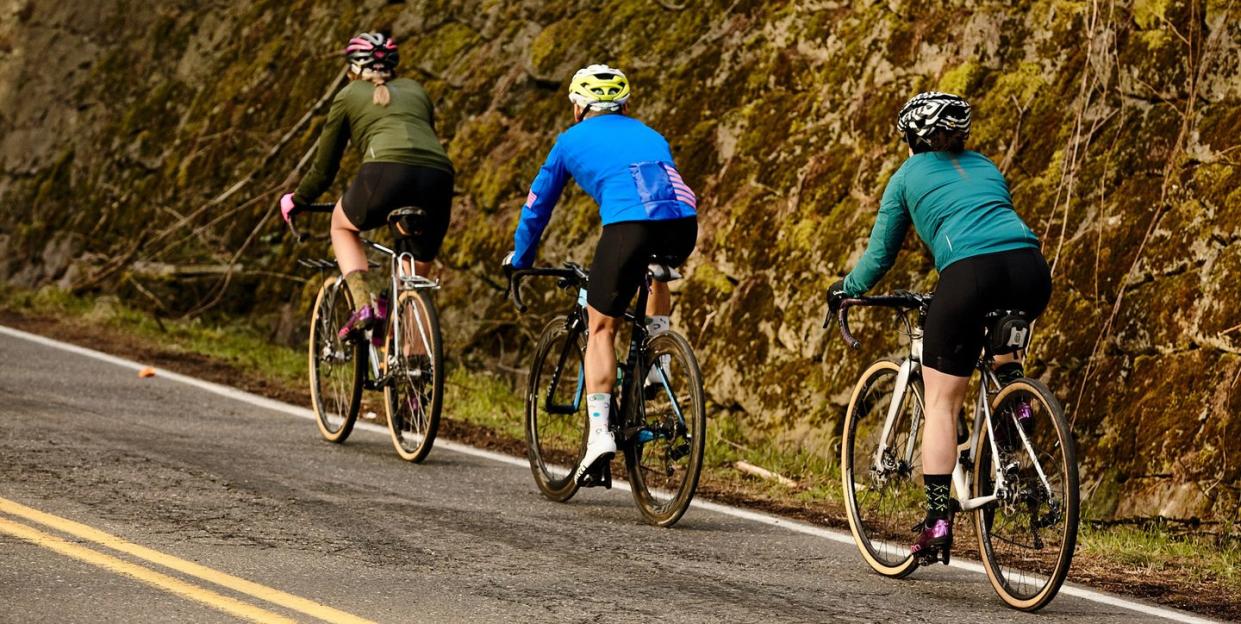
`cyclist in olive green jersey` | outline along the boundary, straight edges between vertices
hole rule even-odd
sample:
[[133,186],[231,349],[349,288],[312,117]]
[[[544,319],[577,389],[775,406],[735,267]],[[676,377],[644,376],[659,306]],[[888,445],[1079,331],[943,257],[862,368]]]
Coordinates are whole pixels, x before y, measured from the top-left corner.
[[336,175],[342,155],[350,141],[362,151],[363,163],[356,178],[337,204],[332,216],[331,235],[333,249],[354,303],[354,314],[341,330],[342,337],[376,326],[387,311],[374,307],[364,279],[368,264],[358,233],[385,225],[392,210],[413,205],[427,213],[417,232],[400,232],[403,224],[398,221],[398,249],[414,255],[417,273],[426,275],[440,247],[449,224],[454,175],[453,166],[434,131],[434,110],[429,96],[417,81],[394,76],[400,58],[396,44],[382,33],[363,33],[351,39],[345,51],[351,82],[335,96],[319,141],[317,157],[295,192],[281,198],[281,212],[287,222],[294,208],[308,203],[328,189]]

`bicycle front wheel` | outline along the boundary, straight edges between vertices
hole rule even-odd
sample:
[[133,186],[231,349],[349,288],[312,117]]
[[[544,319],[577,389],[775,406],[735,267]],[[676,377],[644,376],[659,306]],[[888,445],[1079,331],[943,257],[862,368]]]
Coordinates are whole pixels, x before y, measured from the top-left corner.
[[367,351],[364,343],[339,339],[338,332],[351,315],[353,307],[347,290],[337,278],[328,278],[318,292],[311,317],[308,351],[309,382],[312,402],[318,427],[323,438],[334,443],[342,443],[351,433],[358,414],[366,372]]
[[[997,493],[1001,499],[976,511],[981,558],[993,588],[1010,607],[1031,612],[1046,606],[1055,596],[1067,576],[1076,544],[1079,514],[1078,476],[1074,438],[1058,401],[1043,383],[1024,377],[1005,386],[994,399],[992,415],[996,446],[992,447],[986,426],[980,429],[977,442],[978,454],[974,472],[974,497]],[[1002,470],[997,474],[992,451],[998,453]],[[997,475],[1002,473],[1004,487],[996,491]]]
[[[842,480],[851,532],[864,560],[879,574],[896,578],[904,577],[917,569],[917,560],[911,555],[908,543],[911,529],[920,524],[924,516],[924,495],[921,480],[921,450],[918,439],[923,410],[923,392],[921,378],[911,378],[894,411],[893,403],[901,367],[890,359],[873,362],[855,386],[847,411],[841,451]],[[890,412],[895,414],[891,422],[887,423]]]
[[650,339],[646,351],[646,360],[650,365],[647,373],[633,381],[643,385],[642,426],[624,449],[632,494],[645,519],[656,526],[669,527],[675,524],[687,510],[694,495],[700,475],[705,447],[706,416],[702,377],[697,360],[687,340],[675,332],[667,332]]
[[384,390],[389,429],[395,450],[403,460],[420,463],[429,453],[436,437],[442,408],[444,377],[441,333],[436,310],[428,290],[402,291],[388,331],[385,364],[388,369],[387,381]]
[[573,473],[585,450],[588,432],[585,399],[585,375],[584,366],[585,336],[583,331],[569,331],[565,317],[560,316],[549,322],[540,335],[530,372],[527,392],[525,428],[530,466],[536,483],[544,495],[553,501],[564,502],[570,499],[579,489]]

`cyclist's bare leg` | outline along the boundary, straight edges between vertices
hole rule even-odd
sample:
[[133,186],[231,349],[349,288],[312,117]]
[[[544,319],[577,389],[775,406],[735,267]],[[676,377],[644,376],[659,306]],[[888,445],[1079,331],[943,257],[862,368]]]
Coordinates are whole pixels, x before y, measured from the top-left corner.
[[929,367],[923,366],[923,376],[926,393],[926,409],[922,448],[923,473],[927,474],[942,475],[951,473],[957,464],[957,415],[967,391],[969,378],[946,374]]
[[604,393],[610,394],[615,382],[616,372],[615,336],[621,320],[604,314],[591,306],[587,306],[589,331],[586,350],[586,389],[589,394]]
[[368,266],[363,246],[359,237],[358,230],[349,220],[344,213],[339,199],[332,214],[330,234],[334,253],[343,276],[358,271],[366,271]]
[[332,214],[330,234],[334,253],[342,274],[346,280],[346,284],[353,297],[355,310],[361,313],[364,307],[371,304],[370,296],[365,284],[364,277],[368,267],[366,256],[357,229],[349,220],[343,210],[342,204],[339,199]]

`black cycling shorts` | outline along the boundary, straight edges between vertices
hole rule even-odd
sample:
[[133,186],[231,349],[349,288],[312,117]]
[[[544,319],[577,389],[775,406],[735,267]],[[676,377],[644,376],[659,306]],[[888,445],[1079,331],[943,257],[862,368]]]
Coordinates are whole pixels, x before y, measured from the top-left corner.
[[428,262],[436,257],[448,228],[451,214],[453,186],[453,174],[439,169],[391,162],[371,162],[362,164],[357,176],[342,198],[343,209],[348,219],[358,230],[363,232],[386,225],[388,213],[398,208],[412,206],[423,209],[428,215],[419,235],[397,240],[398,251],[412,253],[416,260]]
[[1032,247],[965,258],[950,265],[942,272],[928,311],[923,342],[923,365],[953,376],[969,377],[980,356],[984,345],[986,316],[996,310],[1018,310],[1026,312],[1032,320],[1041,314],[1047,306],[1051,292],[1050,270],[1040,251]]
[[621,318],[644,278],[652,255],[658,255],[666,263],[675,267],[682,265],[695,248],[697,233],[697,220],[695,216],[676,220],[620,222],[604,226],[590,270],[587,300],[590,306],[608,316]]

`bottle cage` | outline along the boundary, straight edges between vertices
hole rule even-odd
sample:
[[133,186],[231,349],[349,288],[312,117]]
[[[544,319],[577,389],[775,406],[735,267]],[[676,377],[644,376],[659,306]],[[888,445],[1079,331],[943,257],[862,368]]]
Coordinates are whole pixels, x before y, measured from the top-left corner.
[[1024,349],[1030,343],[1031,331],[1029,316],[1026,312],[1018,310],[998,310],[987,315],[987,331],[986,350],[992,355],[1000,355],[1009,354]]

